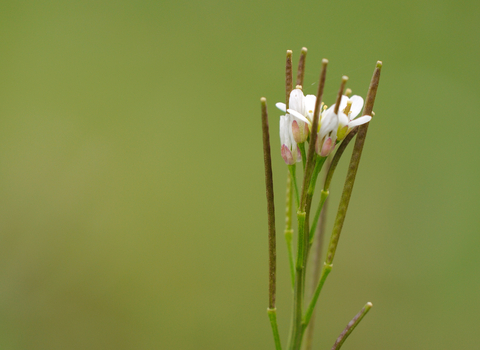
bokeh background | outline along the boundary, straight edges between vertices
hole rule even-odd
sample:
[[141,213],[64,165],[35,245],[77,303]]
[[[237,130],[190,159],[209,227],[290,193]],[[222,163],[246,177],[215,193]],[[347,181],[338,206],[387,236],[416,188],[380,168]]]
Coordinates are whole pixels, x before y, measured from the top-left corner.
[[[325,101],[332,104],[342,75],[350,76],[349,88],[364,97],[377,59],[384,62],[375,110],[334,267],[319,303],[314,349],[328,349],[349,320],[369,300],[375,306],[346,343],[343,349],[430,349],[477,348],[480,310],[479,121],[480,34],[478,1],[427,0],[385,1],[101,1],[1,1],[0,15],[0,349],[274,349],[267,316],[267,237],[259,97],[266,96],[269,105],[276,188],[278,243],[278,316],[282,340],[286,342],[291,310],[291,294],[283,233],[283,210],[286,169],[279,153],[278,115],[273,103],[284,99],[284,58],[286,49],[293,49],[295,65],[302,45],[309,49],[304,91],[315,94],[321,58],[330,59]],[[347,159],[342,161],[333,184],[329,228],[344,179]]]

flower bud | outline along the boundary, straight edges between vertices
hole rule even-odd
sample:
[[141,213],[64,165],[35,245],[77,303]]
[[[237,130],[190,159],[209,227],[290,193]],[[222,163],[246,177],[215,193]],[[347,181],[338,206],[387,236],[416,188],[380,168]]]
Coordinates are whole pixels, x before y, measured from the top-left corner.
[[337,138],[338,122],[338,115],[334,111],[335,105],[333,105],[323,112],[321,118],[321,125],[318,132],[317,137],[316,146],[315,144],[316,153],[323,157],[328,156],[335,147],[336,142]]
[[297,146],[297,144],[294,140],[292,132],[292,119],[291,115],[288,114],[280,116],[280,133],[281,149],[281,153],[282,157],[287,165],[292,165],[301,160],[300,151]]

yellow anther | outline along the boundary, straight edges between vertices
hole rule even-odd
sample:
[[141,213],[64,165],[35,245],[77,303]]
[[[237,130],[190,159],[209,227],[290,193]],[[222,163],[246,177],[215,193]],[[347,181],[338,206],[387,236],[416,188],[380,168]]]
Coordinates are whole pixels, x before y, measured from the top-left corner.
[[345,95],[348,97],[351,95],[352,91],[350,88],[347,88],[345,92]]
[[302,85],[296,85],[296,89],[302,90],[302,88],[303,90]]
[[352,103],[352,101],[350,100],[346,102],[348,103],[347,104],[343,112],[348,116],[349,115]]

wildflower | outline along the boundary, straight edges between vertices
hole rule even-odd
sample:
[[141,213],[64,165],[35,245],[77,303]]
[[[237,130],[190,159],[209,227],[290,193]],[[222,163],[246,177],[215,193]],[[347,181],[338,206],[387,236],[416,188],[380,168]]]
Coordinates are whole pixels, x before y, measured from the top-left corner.
[[[304,96],[301,86],[297,86],[294,90],[291,91],[289,99],[289,110],[292,110],[298,113],[291,114],[293,118],[292,123],[292,131],[295,142],[302,143],[307,140],[311,127],[316,97],[313,95]],[[285,103],[277,103],[276,107],[287,113]]]
[[363,107],[364,101],[362,97],[355,95],[350,98],[344,95],[341,101],[339,111],[339,122],[337,136],[337,140],[339,141],[343,140],[350,131],[355,127],[366,123],[370,121],[373,117],[366,115],[355,119],[358,114],[359,114]]
[[280,130],[281,152],[282,157],[287,165],[292,165],[301,160],[300,150],[298,149],[297,144],[293,138],[292,129],[292,118],[290,114],[280,116]]
[[322,113],[315,147],[316,153],[323,157],[327,157],[335,147],[337,139],[337,133],[339,120],[338,115],[334,112],[335,106],[334,104]]

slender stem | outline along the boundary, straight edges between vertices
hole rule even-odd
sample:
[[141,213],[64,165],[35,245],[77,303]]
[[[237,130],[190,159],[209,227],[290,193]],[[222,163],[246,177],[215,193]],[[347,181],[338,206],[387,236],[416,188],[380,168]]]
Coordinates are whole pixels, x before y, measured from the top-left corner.
[[297,184],[296,173],[296,164],[292,164],[294,165],[288,165],[288,167],[291,177],[293,185],[295,192],[296,208],[299,208],[299,193]]
[[319,283],[318,284],[315,290],[315,292],[305,314],[302,324],[304,329],[308,326],[314,310],[317,301],[326,279],[331,271],[333,266],[325,263],[322,272]]
[[303,169],[305,172],[306,162],[306,158],[305,143],[303,142],[301,143],[299,143],[298,146],[300,150],[302,158]]
[[303,86],[304,77],[305,67],[305,63],[307,51],[307,48],[303,47],[301,50],[301,54],[299,60],[297,73],[296,84],[297,85]]
[[[312,298],[315,292],[316,286],[318,283],[322,269],[322,254],[324,243],[324,239],[326,228],[326,215],[328,207],[328,192],[322,191],[320,203],[316,213],[321,212],[320,216],[320,220],[319,222],[316,214],[310,235],[310,247],[312,244],[314,238],[317,241],[313,253],[313,267],[311,277],[311,289],[310,298]],[[313,342],[315,319],[315,312],[313,312],[308,326],[306,329],[304,350],[312,350]],[[329,158],[326,165],[329,169],[332,160],[333,159]],[[327,175],[327,172],[325,172],[325,179]]]
[[292,333],[290,340],[289,350],[295,350],[299,349],[301,339],[302,331],[301,333],[302,325],[301,323],[302,319],[303,300],[304,292],[303,273],[304,267],[297,267],[296,270],[295,280],[294,297],[294,304],[293,313],[294,317]]
[[289,170],[287,173],[286,191],[285,212],[285,230],[291,230],[292,228],[292,205],[293,185],[291,175]]
[[305,255],[305,261],[308,255],[309,243],[311,240],[310,235],[309,222],[311,209],[311,205],[318,176],[327,158],[325,157],[317,156],[315,166],[310,183],[307,193],[306,204],[305,213],[306,211],[305,237],[305,245],[307,252]]
[[316,185],[316,181],[319,174],[327,158],[328,157],[324,157],[319,156],[318,155],[315,163],[315,167],[313,172],[312,175],[307,194],[312,195],[313,195]]
[[[268,310],[275,310],[276,288],[276,244],[275,221],[274,195],[273,186],[273,177],[271,161],[271,155],[267,107],[265,98],[261,98],[263,146],[265,171],[266,194],[267,202],[268,224],[269,259],[269,303]],[[276,324],[272,323],[272,319],[269,312],[270,321],[271,319],[272,330],[274,334],[274,338],[278,337],[278,331]],[[274,340],[277,344],[277,339]]]
[[298,234],[297,251],[298,249],[296,265],[297,273],[299,268],[303,269],[304,267],[304,257],[303,257],[305,249],[304,248],[304,242],[305,244],[304,235],[305,231],[304,229],[306,213],[304,212],[299,211],[297,212],[298,230]]
[[279,335],[277,322],[276,309],[272,309],[268,308],[267,311],[270,321],[274,339],[275,344],[275,348],[276,350],[280,350],[282,349]]
[[328,190],[326,191],[322,190],[321,193],[320,202],[317,208],[310,232],[310,237],[309,246],[311,246],[313,242],[314,238],[314,233],[317,228],[318,222],[319,224],[319,219],[322,214],[322,218],[323,216],[323,209],[326,201],[329,195],[329,191]]
[[[289,100],[290,94],[293,88],[293,83],[292,60],[292,51],[287,49],[286,56],[286,64],[285,87],[285,94],[286,111],[289,107]],[[286,239],[289,258],[291,274],[293,289],[295,284],[295,272],[293,251],[292,242],[293,230],[291,228],[289,232],[285,231],[285,237]],[[292,317],[291,331],[294,327],[293,318]],[[291,209],[291,199],[290,201],[290,211]],[[291,218],[290,220],[290,229],[291,227]],[[292,190],[290,186],[290,193]],[[288,177],[291,179],[291,175]],[[290,344],[290,338],[289,341]]]
[[352,332],[360,322],[363,318],[369,311],[373,305],[371,304],[373,303],[368,302],[360,311],[348,324],[344,330],[337,339],[333,346],[330,350],[339,350],[345,341]]
[[[306,219],[305,221],[306,214],[305,210],[306,206],[309,184],[313,174],[316,161],[315,156],[315,144],[317,135],[316,131],[311,133],[303,182],[299,210],[297,213],[298,221],[298,238],[296,271],[294,293],[294,309],[292,321],[292,329],[289,341],[289,350],[296,350],[300,349],[303,332],[302,325],[302,313],[304,292],[305,274],[306,243],[308,243],[308,237],[304,237],[306,232],[308,236],[308,228],[305,232]],[[316,101],[312,126],[312,130],[318,130],[320,108],[325,82],[328,60],[324,59],[322,62],[322,67]]]
[[285,231],[285,238],[287,246],[288,257],[291,277],[292,289],[294,288],[295,280],[295,262],[293,252],[292,239],[293,241],[293,230],[291,229]]
[[358,127],[355,127],[345,138],[338,148],[333,158],[328,170],[325,181],[324,187],[323,191],[328,191],[331,183],[332,178],[340,159],[349,143],[357,133],[358,131]]
[[[348,171],[334,225],[328,250],[326,262],[328,264],[332,264],[338,244],[352,192],[365,141],[369,123],[367,123],[360,126],[356,139],[350,162]],[[370,84],[363,115],[371,114],[372,112],[378,86],[382,64],[380,61],[378,61]]]
[[269,259],[269,305],[267,311],[270,321],[274,338],[276,349],[281,350],[280,340],[278,330],[276,318],[276,310],[275,306],[276,296],[276,244],[275,221],[274,195],[273,186],[273,175],[271,161],[271,154],[269,133],[268,116],[266,99],[261,97],[262,124],[263,144],[265,172],[266,192],[267,203],[268,223]]
[[292,290],[294,287],[295,269],[294,262],[292,242],[293,237],[292,220],[292,203],[293,185],[290,172],[287,173],[286,197],[285,220],[285,231],[284,233],[287,246],[288,257],[290,268],[292,286]]
[[286,91],[286,110],[288,110],[289,106],[289,97],[291,92],[293,88],[293,82],[292,61],[292,52],[291,50],[287,50],[286,55],[286,88],[285,93]]
[[[312,132],[310,136],[309,147],[307,155],[307,160],[305,170],[301,198],[301,203],[300,208],[304,208],[306,199],[307,192],[314,168],[315,164],[315,145],[317,137],[317,132]],[[320,75],[320,79],[316,99],[313,119],[312,126],[312,130],[318,130],[320,109],[324,89],[326,74],[326,70],[328,63],[328,59],[322,59],[322,69]]]
[[304,290],[303,276],[304,274],[303,255],[305,250],[304,247],[304,235],[305,213],[298,211],[297,213],[298,229],[297,258],[295,268],[294,300],[291,334],[289,340],[289,350],[294,350],[299,349],[297,345],[301,339],[301,326]]
[[[340,235],[342,229],[353,187],[354,182],[365,140],[368,123],[360,126],[353,151],[344,187],[332,233],[325,264],[323,269],[321,278],[305,315],[303,323],[304,327],[308,326],[310,319],[319,296],[326,279],[332,268],[332,264]],[[364,115],[371,114],[373,107],[379,80],[382,63],[378,60],[370,85],[364,111]]]
[[337,98],[334,110],[334,113],[338,115],[338,113],[342,96],[343,96],[343,92],[345,88],[346,82],[348,81],[348,77],[343,75],[341,85],[339,91],[337,95]]

